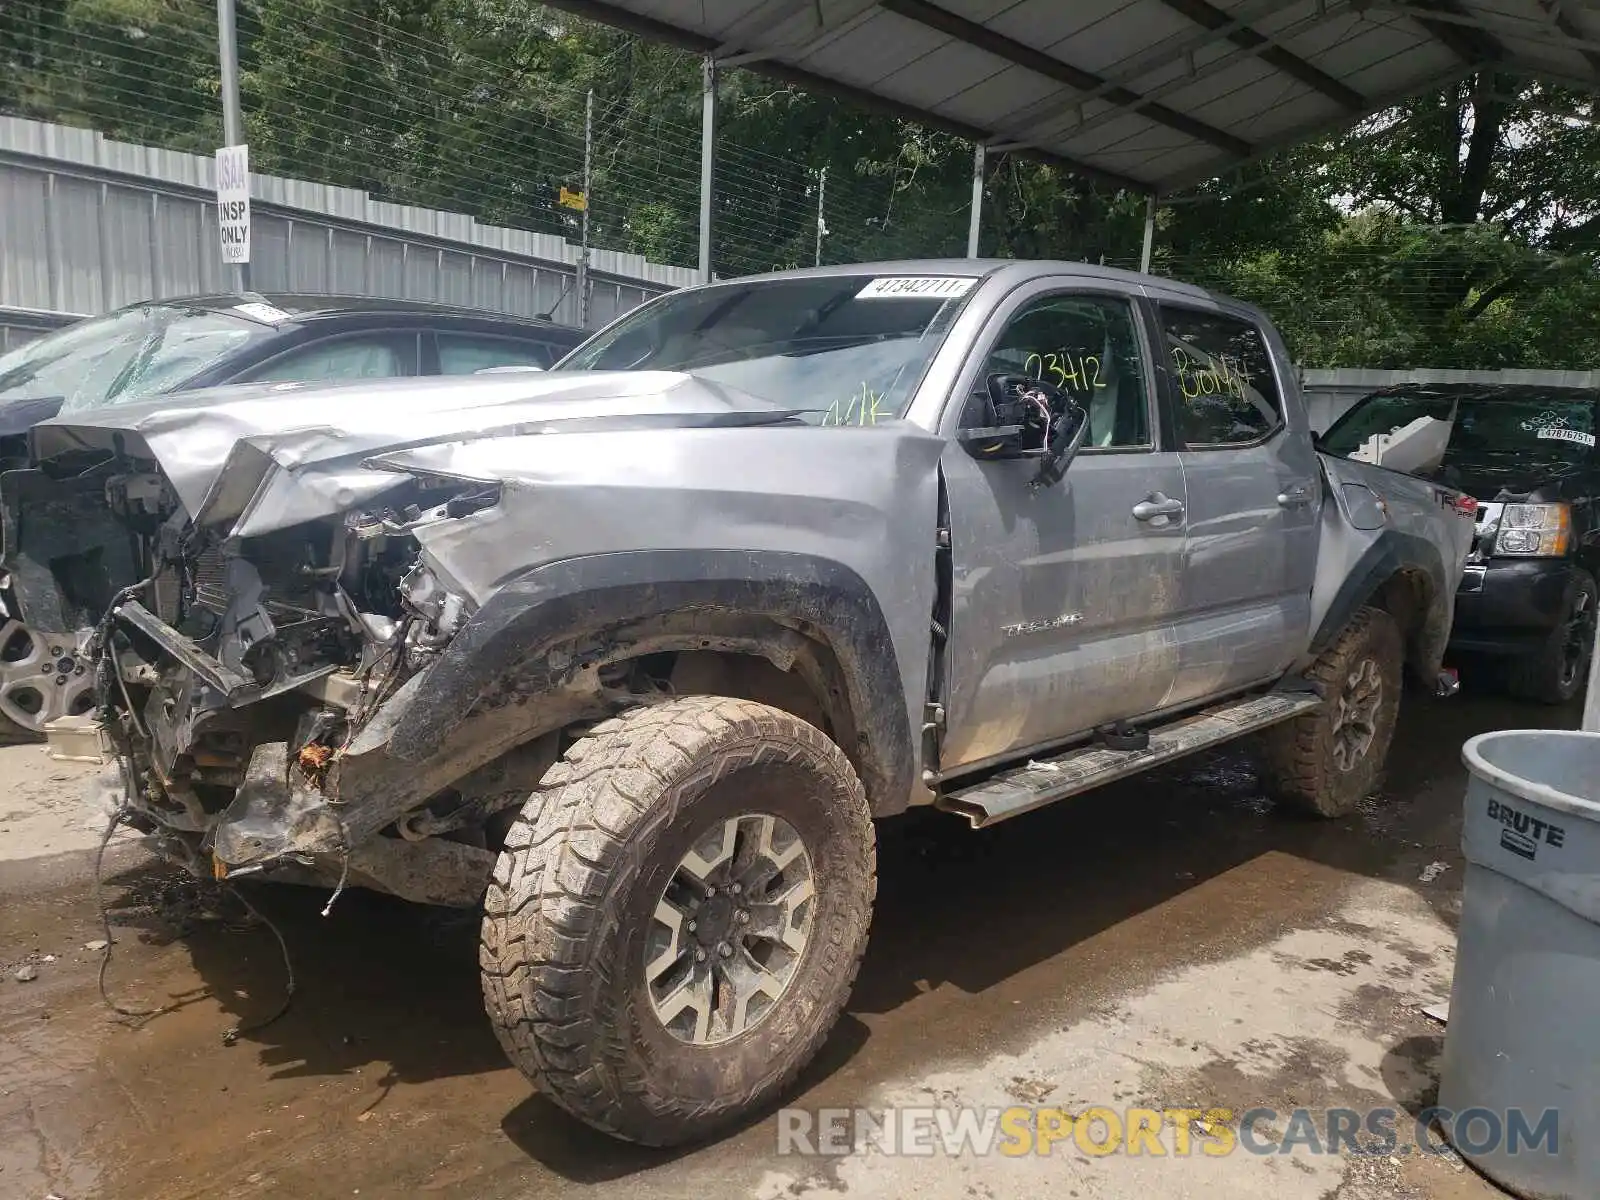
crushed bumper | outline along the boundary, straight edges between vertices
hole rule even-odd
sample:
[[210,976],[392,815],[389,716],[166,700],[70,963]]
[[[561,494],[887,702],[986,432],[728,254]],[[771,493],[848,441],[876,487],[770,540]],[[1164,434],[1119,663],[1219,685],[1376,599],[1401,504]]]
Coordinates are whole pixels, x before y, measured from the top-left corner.
[[[490,708],[458,724],[441,749],[418,761],[410,733],[421,710],[431,711],[436,700],[427,687],[433,666],[423,666],[355,722],[344,712],[336,737],[318,735],[317,714],[328,715],[332,706],[307,705],[291,736],[257,740],[252,733],[271,728],[267,716],[283,686],[262,684],[234,670],[133,600],[115,609],[115,625],[159,648],[158,660],[145,668],[150,695],[137,712],[123,711],[121,746],[140,784],[130,799],[138,827],[155,835],[169,856],[197,873],[223,879],[251,875],[332,886],[343,880],[423,903],[470,907],[480,902],[496,857],[488,848],[449,835],[461,825],[429,812],[428,802],[441,794],[468,796],[482,779],[529,749],[528,732],[542,719],[553,721],[586,712],[588,688]],[[210,760],[200,731],[220,725],[252,731],[241,748],[242,764],[224,803],[205,799],[183,773]],[[314,696],[331,694],[330,667],[291,683]]]

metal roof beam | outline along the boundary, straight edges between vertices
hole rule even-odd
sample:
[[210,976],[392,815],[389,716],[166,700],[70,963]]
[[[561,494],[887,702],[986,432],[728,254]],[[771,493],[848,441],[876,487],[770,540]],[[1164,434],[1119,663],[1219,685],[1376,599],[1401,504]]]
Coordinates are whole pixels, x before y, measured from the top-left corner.
[[[1055,128],[1063,117],[1076,113],[1076,122],[1065,134],[1074,138],[1081,137],[1118,119],[1126,110],[1118,106],[1085,119],[1083,112],[1087,100],[1103,98],[1106,87],[1068,101],[1055,100],[1047,104],[1035,106],[1026,112],[1022,123],[1010,128],[1011,135],[1022,138],[1036,135],[1041,130]],[[1154,101],[1187,88],[1196,83],[1229,71],[1240,62],[1259,55],[1260,47],[1234,49],[1145,93],[1143,100]],[[1301,32],[1355,7],[1340,0],[1331,0],[1318,11],[1301,19],[1284,32]],[[1137,67],[1122,75],[1122,79],[1129,79],[1144,71],[1174,60],[1170,56],[1165,62],[1155,62],[1149,68]],[[1369,107],[1363,98],[1361,112]]]
[[[856,104],[864,108],[976,142],[990,142],[997,131],[982,129],[869,91],[771,59],[749,63],[749,70],[806,90]],[[701,54],[715,53],[720,42],[600,0],[542,0],[546,5]],[[1143,194],[1153,190],[1149,183],[1077,160],[1069,156],[1031,146],[1018,153],[1071,172],[1098,184]]]
[[[800,60],[862,20],[876,7],[877,0],[853,0],[848,4],[834,5],[825,20],[816,0],[784,0],[761,5],[722,32],[722,43],[714,53],[719,62],[731,66],[742,66],[763,59],[782,56]],[[762,35],[776,32],[802,14],[812,18],[799,40],[791,39],[780,43],[767,41],[758,48],[752,48]]]
[[1156,182],[1157,191],[1163,195],[1200,184],[1226,171],[1239,169],[1260,162],[1289,147],[1335,135],[1350,128],[1358,121],[1393,108],[1413,96],[1424,94],[1458,83],[1476,72],[1478,66],[1461,63],[1399,91],[1370,99],[1363,113],[1307,124],[1287,131],[1260,145],[1255,154],[1238,162],[1199,167]]
[[1412,0],[1411,4],[1391,6],[1404,10],[1407,15],[1427,30],[1429,34],[1465,62],[1474,66],[1503,63],[1508,57],[1505,48],[1496,37],[1484,30],[1474,17],[1453,0]]
[[[1196,34],[1173,35],[1140,54],[1130,56],[1115,64],[1117,69],[1099,88],[1064,99],[1056,94],[1021,110],[1011,129],[1014,136],[1025,137],[1055,126],[1062,118],[1077,113],[1076,134],[1121,114],[1118,108],[1086,122],[1081,111],[1092,100],[1103,99],[1108,91],[1178,62],[1187,62],[1187,69],[1183,76],[1144,92],[1143,100],[1156,100],[1226,70],[1240,62],[1259,55],[1260,47],[1232,50],[1200,67],[1193,61],[1196,52],[1216,44],[1219,37],[1261,15],[1268,15],[1281,7],[1282,0],[1269,0],[1233,12],[1228,28]],[[1314,12],[1277,33],[1278,38],[1305,31],[1354,8],[1357,0],[1324,0]]]
[[[991,54],[1007,62],[1085,93],[1100,88],[1107,82],[1103,78],[923,0],[879,0],[881,8]],[[1250,143],[1188,115],[1149,101],[1124,87],[1114,87],[1103,94],[1107,100],[1129,110],[1140,112],[1149,120],[1240,158],[1254,152]]]
[[1365,99],[1361,94],[1246,24],[1239,24],[1226,12],[1205,0],[1159,0],[1162,4],[1197,24],[1216,32],[1226,31],[1225,35],[1234,45],[1253,52],[1265,63],[1305,84],[1349,110],[1360,111],[1365,105]]
[[[1559,0],[1537,0],[1538,5],[1558,32],[1575,44],[1584,40],[1584,33],[1563,10]],[[1594,48],[1579,45],[1578,50],[1593,69],[1600,74],[1600,53]]]
[[[769,60],[751,65],[750,69],[781,82],[858,105],[870,111],[875,111],[975,142],[990,142],[998,131],[987,130],[900,102],[866,90],[784,64]],[[1026,156],[1062,168],[1096,183],[1143,194],[1152,190],[1151,184],[1056,152],[1030,145],[1018,152]]]
[[1555,18],[1548,23],[1473,14],[1445,13],[1424,9],[1417,0],[1407,3],[1385,3],[1380,1],[1370,5],[1370,11],[1390,12],[1426,22],[1478,32],[1488,37],[1498,34],[1538,45],[1578,52],[1600,71],[1600,39],[1590,37],[1547,0],[1539,0],[1540,9]]
[[[1583,42],[1585,32],[1563,11],[1561,0],[1538,0],[1538,5],[1558,32],[1573,43]],[[1600,55],[1593,46],[1578,46],[1578,53],[1584,55],[1584,62],[1595,68],[1595,74],[1600,74]]]

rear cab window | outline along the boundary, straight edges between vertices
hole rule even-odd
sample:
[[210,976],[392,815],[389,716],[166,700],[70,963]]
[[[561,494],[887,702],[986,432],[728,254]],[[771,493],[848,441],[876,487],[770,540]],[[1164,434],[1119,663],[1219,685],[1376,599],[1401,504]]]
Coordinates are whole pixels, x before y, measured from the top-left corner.
[[1158,308],[1182,444],[1191,449],[1219,448],[1264,442],[1284,425],[1284,413],[1267,338],[1255,323],[1234,315],[1162,302]]
[[407,331],[375,331],[326,337],[299,345],[242,374],[238,382],[330,382],[411,376],[418,373],[418,334]]

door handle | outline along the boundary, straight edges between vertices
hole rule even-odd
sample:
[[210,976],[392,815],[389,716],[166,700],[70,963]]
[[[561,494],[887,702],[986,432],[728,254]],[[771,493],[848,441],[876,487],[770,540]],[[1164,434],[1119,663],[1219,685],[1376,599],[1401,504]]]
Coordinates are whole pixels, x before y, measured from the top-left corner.
[[1312,498],[1312,490],[1309,485],[1301,483],[1293,485],[1277,495],[1276,500],[1281,507],[1297,507],[1309,503]]
[[1149,498],[1136,504],[1132,510],[1132,515],[1139,521],[1152,521],[1158,518],[1181,517],[1185,510],[1184,502],[1168,497],[1158,491],[1151,494]]

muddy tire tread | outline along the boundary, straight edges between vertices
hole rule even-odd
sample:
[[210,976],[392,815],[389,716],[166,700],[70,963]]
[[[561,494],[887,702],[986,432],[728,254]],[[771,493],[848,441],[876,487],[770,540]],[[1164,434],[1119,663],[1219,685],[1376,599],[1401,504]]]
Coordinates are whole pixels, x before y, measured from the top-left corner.
[[[1334,785],[1335,767],[1321,744],[1326,710],[1318,710],[1290,721],[1268,732],[1264,740],[1263,774],[1267,789],[1281,804],[1318,817],[1333,818],[1346,815],[1356,801],[1339,795]],[[1371,638],[1386,641],[1395,666],[1403,672],[1403,640],[1391,615],[1382,610],[1364,606],[1305,674],[1307,678],[1322,685],[1327,693],[1327,702],[1331,705],[1356,651]],[[1387,738],[1382,751],[1387,754]],[[1387,737],[1392,738],[1392,723]]]
[[[695,696],[639,707],[597,725],[551,768],[511,828],[486,894],[479,956],[485,1001],[496,1037],[510,1058],[548,1098],[580,1120],[617,1136],[657,1145],[679,1140],[673,1129],[704,1129],[787,1087],[820,1047],[843,1009],[861,961],[876,887],[874,831],[863,790],[844,754],[820,730],[777,709],[741,699]],[[611,994],[597,950],[619,922],[621,901],[644,863],[633,851],[643,830],[672,823],[705,750],[736,744],[744,751],[743,762],[724,763],[713,778],[796,740],[827,760],[854,791],[846,810],[856,826],[859,943],[826,947],[829,966],[845,979],[800,1055],[738,1094],[700,1103],[653,1092],[617,1032],[625,1023],[597,1001]]]

